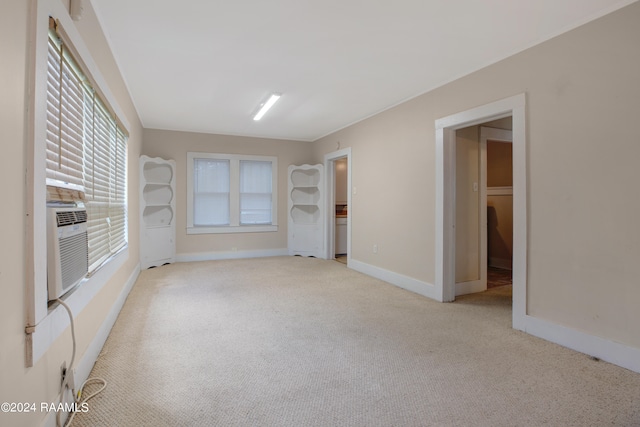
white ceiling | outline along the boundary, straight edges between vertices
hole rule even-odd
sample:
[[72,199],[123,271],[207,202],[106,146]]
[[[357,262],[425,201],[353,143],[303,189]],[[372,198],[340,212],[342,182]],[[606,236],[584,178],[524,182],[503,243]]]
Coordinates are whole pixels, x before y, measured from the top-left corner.
[[[313,141],[323,136],[511,55],[628,4],[634,0],[225,0],[91,0],[145,128],[150,128]],[[251,115],[270,92],[282,93],[282,98],[260,122],[254,122]]]

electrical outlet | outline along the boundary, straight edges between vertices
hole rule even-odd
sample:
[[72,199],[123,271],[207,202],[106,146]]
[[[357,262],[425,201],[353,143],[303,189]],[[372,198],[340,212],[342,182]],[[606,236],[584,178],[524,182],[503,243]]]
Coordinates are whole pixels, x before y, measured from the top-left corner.
[[60,368],[61,378],[61,384],[63,383],[65,378],[67,369],[66,368],[66,361],[64,361],[61,366]]
[[378,253],[378,245],[376,244],[374,244],[372,249],[373,251],[373,253]]

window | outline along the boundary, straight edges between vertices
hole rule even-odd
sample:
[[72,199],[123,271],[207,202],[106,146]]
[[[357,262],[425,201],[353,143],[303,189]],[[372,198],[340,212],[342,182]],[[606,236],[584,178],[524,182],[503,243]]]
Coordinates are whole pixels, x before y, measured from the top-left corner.
[[60,181],[84,188],[88,218],[89,270],[93,272],[127,244],[126,227],[126,148],[127,136],[115,117],[106,106],[81,69],[56,29],[55,21],[51,18],[48,42],[47,91],[46,175],[48,179]]
[[[104,256],[95,240],[91,244],[92,271],[86,286],[81,286],[66,295],[64,299],[74,313],[80,313],[94,300],[103,296],[101,291],[117,274],[130,273],[120,295],[125,295],[135,282],[137,271],[125,265],[129,257],[126,230],[126,185],[127,117],[110,91],[108,81],[101,73],[91,51],[83,40],[62,1],[33,0],[33,17],[30,22],[28,93],[29,123],[26,172],[26,248],[27,252],[25,274],[25,362],[27,367],[31,367],[42,358],[69,326],[62,306],[48,303],[47,284],[47,202],[54,193],[61,199],[76,197],[80,189],[87,193],[86,207],[90,210],[97,209],[102,204],[108,204],[109,216],[97,220],[97,224],[106,224],[112,234],[108,236],[110,256],[103,263]],[[43,184],[51,180],[66,181],[68,190],[47,193],[49,189]],[[98,196],[102,187],[108,187],[109,202],[102,202]],[[97,132],[107,136],[103,141],[108,141],[108,149],[94,136]],[[92,238],[104,236],[104,232],[91,231]],[[92,213],[92,221],[97,215]]]
[[188,191],[187,201],[188,219],[187,234],[247,232],[277,231],[277,157],[251,156],[188,152],[187,169]]

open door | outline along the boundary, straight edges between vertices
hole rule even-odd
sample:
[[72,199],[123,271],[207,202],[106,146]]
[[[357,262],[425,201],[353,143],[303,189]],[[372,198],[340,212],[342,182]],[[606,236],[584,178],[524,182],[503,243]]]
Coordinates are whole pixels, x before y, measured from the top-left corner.
[[[512,144],[512,133],[510,129],[493,128],[489,126],[499,126],[511,128],[511,118],[507,118],[456,130],[455,201],[455,296],[484,291],[488,288],[488,264],[511,270],[512,246],[512,211],[506,212],[512,205],[512,163],[511,150],[499,150],[500,145]],[[492,148],[492,162],[488,162],[488,145]],[[493,257],[488,256],[491,249],[498,253]],[[508,153],[508,159],[502,159],[503,155]],[[501,221],[498,228],[498,215]]]
[[455,198],[456,188],[456,130],[511,116],[513,125],[513,246],[513,328],[524,330],[526,319],[527,239],[527,168],[525,118],[526,94],[520,94],[436,120],[436,259],[435,288],[437,297],[442,301],[454,301],[456,292],[455,276],[456,262],[456,208]]

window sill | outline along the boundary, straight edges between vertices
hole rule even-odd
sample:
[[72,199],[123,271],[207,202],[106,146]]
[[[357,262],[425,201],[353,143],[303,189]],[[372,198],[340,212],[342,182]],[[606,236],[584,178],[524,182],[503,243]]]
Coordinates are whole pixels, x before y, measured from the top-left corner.
[[237,233],[246,233],[269,232],[278,232],[278,225],[245,225],[243,226],[237,226],[201,227],[187,227],[187,234],[214,234]]
[[[84,280],[73,290],[62,298],[69,306],[75,318],[79,315],[84,308],[90,303],[103,287],[120,268],[129,257],[129,249],[125,247],[107,263],[98,270],[89,278]],[[44,355],[53,343],[69,326],[68,314],[61,305],[56,303],[49,308],[46,316],[36,325],[33,333],[28,334],[27,353],[31,355],[31,366]]]

